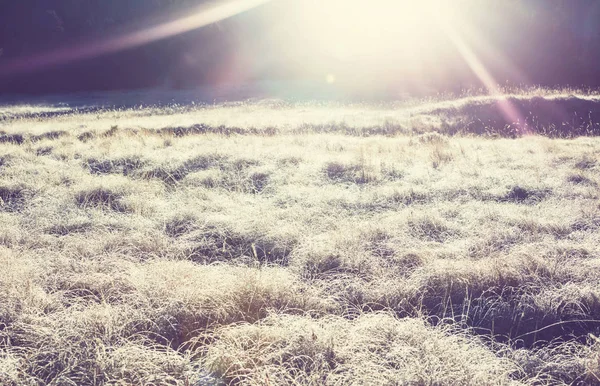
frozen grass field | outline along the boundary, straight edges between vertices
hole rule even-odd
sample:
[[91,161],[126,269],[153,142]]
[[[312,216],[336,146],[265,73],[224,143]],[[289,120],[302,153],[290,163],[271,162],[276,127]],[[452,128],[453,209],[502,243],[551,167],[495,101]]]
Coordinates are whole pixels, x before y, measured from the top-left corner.
[[484,97],[381,104],[291,103],[274,100],[208,105],[183,104],[154,107],[101,108],[96,105],[6,104],[0,108],[0,385],[8,385],[512,385],[600,384],[600,96],[542,91],[510,95],[507,100],[520,111],[527,124],[513,125],[500,112],[503,99]]

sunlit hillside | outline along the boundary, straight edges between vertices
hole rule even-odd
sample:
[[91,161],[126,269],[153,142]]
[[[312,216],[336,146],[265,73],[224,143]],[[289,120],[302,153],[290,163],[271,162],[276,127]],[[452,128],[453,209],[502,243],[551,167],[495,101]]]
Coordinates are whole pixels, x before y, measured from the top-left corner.
[[539,90],[500,97],[477,96],[379,104],[295,103],[272,100],[228,104],[122,108],[99,107],[98,101],[78,105],[6,104],[0,108],[0,385],[11,385],[533,385],[600,385],[600,96]]

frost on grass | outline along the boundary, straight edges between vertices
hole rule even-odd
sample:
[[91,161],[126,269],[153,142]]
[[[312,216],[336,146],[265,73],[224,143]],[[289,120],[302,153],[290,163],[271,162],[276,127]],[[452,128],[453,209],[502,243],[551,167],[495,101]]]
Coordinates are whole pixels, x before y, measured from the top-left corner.
[[114,159],[99,159],[91,158],[86,161],[86,165],[91,174],[122,174],[126,176],[146,165],[146,162],[138,156],[132,156],[130,157],[126,157]]
[[[303,106],[256,104],[161,110],[103,111],[93,115],[7,119],[0,137],[0,363],[0,385],[75,384],[79,385],[320,384],[549,384],[600,384],[600,299],[598,155],[595,126],[586,132],[578,120],[562,134],[542,125],[562,119],[540,120],[534,131],[547,136],[586,137],[566,140],[523,135],[494,115],[494,100],[473,98],[439,102],[435,105],[356,110],[357,106]],[[537,105],[516,99],[519,108]],[[568,100],[570,108],[577,109],[579,101]],[[456,135],[461,131],[485,137]],[[554,106],[566,98],[553,98]]]
[[88,208],[92,208],[116,211],[117,212],[125,212],[129,211],[129,207],[123,201],[123,195],[121,192],[108,188],[99,187],[80,191],[76,194],[75,199],[76,202],[79,207],[84,209]]
[[219,261],[224,261],[246,263],[256,262],[263,263],[275,263],[286,266],[290,254],[297,243],[296,237],[288,234],[279,234],[275,232],[267,234],[258,229],[251,229],[217,221],[207,221],[181,238],[188,247],[185,253],[186,258],[198,262],[209,263]]
[[374,384],[503,385],[516,384],[511,378],[519,373],[519,368],[509,361],[495,356],[480,343],[462,336],[454,336],[440,328],[431,328],[419,319],[399,320],[387,314],[363,315],[351,321],[340,317],[329,317],[321,319],[273,315],[258,324],[226,327],[217,331],[218,341],[209,349],[206,360],[208,368],[236,384],[249,385],[260,384],[266,380],[273,384],[314,384],[327,385],[350,384]]

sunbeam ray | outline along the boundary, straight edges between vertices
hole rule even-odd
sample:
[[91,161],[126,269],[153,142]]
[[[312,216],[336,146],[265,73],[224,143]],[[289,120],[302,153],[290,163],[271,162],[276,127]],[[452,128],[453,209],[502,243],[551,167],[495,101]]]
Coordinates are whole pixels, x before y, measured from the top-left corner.
[[499,86],[497,81],[479,58],[463,36],[454,26],[444,21],[443,17],[438,15],[439,21],[439,25],[444,31],[472,71],[488,90],[491,95],[499,97],[498,100],[500,111],[507,121],[517,126],[517,129],[524,134],[528,133],[527,123],[522,113],[507,99],[502,97],[503,93]]
[[34,71],[51,66],[97,57],[102,55],[121,51],[139,46],[194,30],[234,16],[275,0],[232,0],[209,6],[203,6],[195,10],[192,15],[162,23],[158,25],[145,28],[127,34],[89,43],[48,51],[38,55],[16,58],[7,62],[0,66],[0,76],[7,76]]

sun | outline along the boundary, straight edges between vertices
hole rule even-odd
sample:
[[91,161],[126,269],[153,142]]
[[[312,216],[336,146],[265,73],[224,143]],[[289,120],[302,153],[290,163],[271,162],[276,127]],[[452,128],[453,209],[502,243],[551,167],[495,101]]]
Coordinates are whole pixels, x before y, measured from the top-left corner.
[[362,56],[402,51],[409,54],[418,49],[427,49],[436,44],[435,37],[440,15],[444,14],[447,19],[450,15],[444,2],[431,0],[323,0],[319,1],[309,0],[304,3],[302,17],[306,17],[307,36],[323,50],[329,52],[333,57],[343,60],[347,60]]
[[355,80],[357,74],[402,73],[409,75],[435,63],[449,45],[442,25],[460,25],[460,13],[453,7],[458,1],[442,0],[284,0],[279,10],[267,23],[272,28],[270,35],[289,62],[297,63],[298,72],[313,72],[315,76],[330,83],[335,79],[336,85]]

